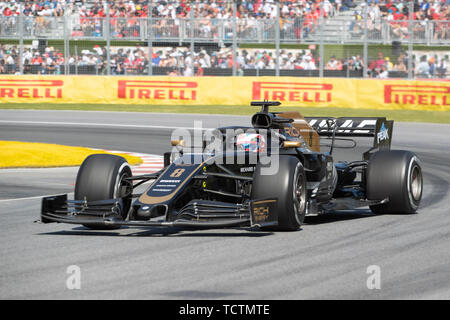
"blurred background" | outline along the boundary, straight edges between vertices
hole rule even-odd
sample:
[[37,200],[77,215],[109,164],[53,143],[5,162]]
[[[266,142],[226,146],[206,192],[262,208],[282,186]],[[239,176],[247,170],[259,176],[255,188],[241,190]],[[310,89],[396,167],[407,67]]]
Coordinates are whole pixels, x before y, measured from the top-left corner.
[[123,1],[57,0],[17,1],[0,1],[0,74],[142,75],[197,76],[288,76],[374,78],[449,78],[450,32],[450,0],[371,0],[367,1],[347,0],[262,0],[222,1],[218,0],[168,1],[145,0]]

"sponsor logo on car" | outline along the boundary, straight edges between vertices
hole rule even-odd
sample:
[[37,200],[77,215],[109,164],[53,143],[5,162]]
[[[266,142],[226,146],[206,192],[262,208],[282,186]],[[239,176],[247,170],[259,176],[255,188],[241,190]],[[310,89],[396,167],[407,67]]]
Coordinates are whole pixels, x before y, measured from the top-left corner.
[[[334,128],[334,126],[338,126],[336,133],[352,133],[363,134],[370,133],[370,131],[376,124],[377,119],[347,119],[343,122],[339,124],[335,122],[329,124],[327,119],[318,119],[310,118],[308,121],[309,125],[310,125],[317,130],[330,129],[330,130]],[[344,130],[347,128],[355,128],[355,127],[362,130]]]
[[300,132],[296,129],[294,127],[290,127],[286,126],[284,129],[285,129],[285,131],[289,136],[294,137],[298,137],[300,136]]
[[269,206],[262,206],[258,207],[254,207],[253,210],[254,218],[254,222],[257,223],[263,222],[267,220],[269,213]]
[[377,134],[377,139],[378,143],[379,143],[384,140],[388,140],[389,138],[388,130],[387,129],[384,123],[382,123],[380,130]]
[[196,89],[198,86],[197,82],[189,81],[158,81],[136,80],[118,80],[118,98],[123,99],[142,99],[165,100],[186,100],[193,101],[197,100],[197,91]]
[[295,82],[264,82],[254,81],[252,89],[252,100],[271,100],[278,101],[301,102],[312,102],[316,103],[325,102],[332,102],[332,93],[333,85],[328,83],[317,83]]
[[393,85],[384,85],[384,103],[390,104],[394,103],[395,104],[414,105],[416,104],[421,105],[450,106],[450,86],[424,85],[403,85],[395,84]]
[[58,99],[62,98],[62,87],[64,83],[63,80],[32,80],[10,79],[0,79],[0,98],[33,98]]

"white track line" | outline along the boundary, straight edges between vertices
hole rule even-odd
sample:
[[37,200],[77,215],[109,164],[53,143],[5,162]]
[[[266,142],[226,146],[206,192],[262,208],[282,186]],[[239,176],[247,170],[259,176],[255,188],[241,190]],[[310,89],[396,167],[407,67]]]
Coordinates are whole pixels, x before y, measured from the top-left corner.
[[[78,126],[82,126],[105,127],[117,127],[128,128],[151,129],[183,129],[190,130],[199,129],[195,127],[166,126],[150,125],[138,125],[128,124],[100,123],[78,122],[60,122],[38,121],[32,121],[4,120],[0,120],[0,123],[11,124],[25,124],[48,125],[57,125]],[[203,130],[214,129],[212,128],[200,128]]]
[[[14,201],[21,200],[26,200],[39,199],[45,197],[54,196],[58,194],[50,194],[48,195],[42,195],[29,197],[17,198],[6,199],[0,200],[0,204],[2,202]],[[73,192],[72,193],[68,193],[68,194],[72,194]]]

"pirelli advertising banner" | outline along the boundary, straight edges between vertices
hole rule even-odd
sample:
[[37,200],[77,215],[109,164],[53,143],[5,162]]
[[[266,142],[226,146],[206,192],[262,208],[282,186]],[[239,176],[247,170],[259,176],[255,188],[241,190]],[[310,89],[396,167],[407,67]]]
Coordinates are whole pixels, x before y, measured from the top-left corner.
[[330,78],[256,77],[126,77],[90,76],[0,76],[0,102],[7,103],[81,103],[171,105],[248,105],[253,100],[279,100],[286,106],[328,107],[339,107],[373,109],[405,109],[450,111],[450,81],[424,81]]

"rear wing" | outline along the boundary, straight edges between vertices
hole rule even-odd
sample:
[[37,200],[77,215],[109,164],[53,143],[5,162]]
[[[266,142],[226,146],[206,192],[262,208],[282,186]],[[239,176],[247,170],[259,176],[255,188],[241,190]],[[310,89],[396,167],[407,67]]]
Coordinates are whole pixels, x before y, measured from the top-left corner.
[[305,117],[305,119],[309,124],[320,136],[333,137],[373,137],[373,147],[370,151],[376,148],[382,150],[389,150],[391,146],[394,120],[388,120],[384,117],[342,117],[338,118],[328,117]]

